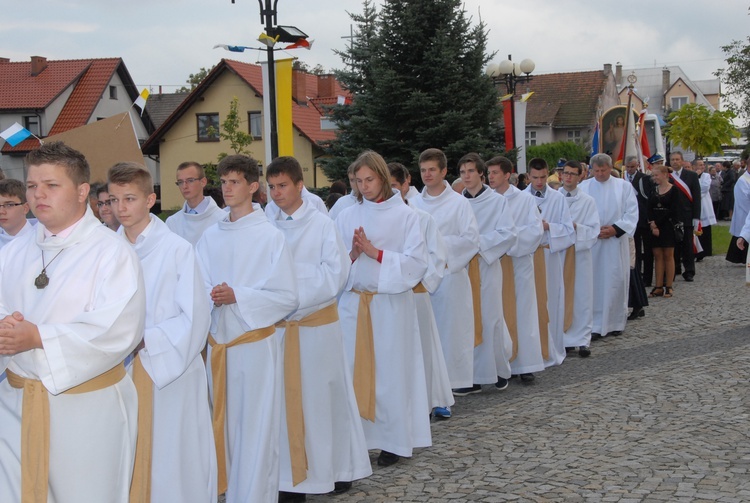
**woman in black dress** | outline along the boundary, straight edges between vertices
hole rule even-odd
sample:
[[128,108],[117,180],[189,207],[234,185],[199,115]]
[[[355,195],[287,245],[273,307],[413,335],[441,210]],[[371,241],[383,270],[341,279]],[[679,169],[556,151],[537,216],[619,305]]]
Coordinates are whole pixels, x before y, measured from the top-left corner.
[[655,285],[649,296],[654,297],[663,296],[668,298],[672,297],[673,291],[672,285],[675,273],[674,248],[676,241],[674,223],[681,222],[679,218],[679,211],[680,205],[678,189],[669,182],[669,171],[667,167],[662,165],[653,165],[651,176],[657,188],[649,199],[648,219],[652,235],[651,240],[655,264]]

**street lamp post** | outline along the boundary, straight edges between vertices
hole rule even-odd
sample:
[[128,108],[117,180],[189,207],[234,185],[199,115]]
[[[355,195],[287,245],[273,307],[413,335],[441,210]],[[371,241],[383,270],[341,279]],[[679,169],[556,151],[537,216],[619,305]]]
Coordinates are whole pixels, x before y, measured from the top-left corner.
[[[274,49],[273,45],[268,45],[266,49],[268,65],[268,80],[269,88],[267,91],[269,94],[270,138],[271,146],[271,160],[277,158],[279,153],[278,148],[278,139],[277,116],[276,97],[275,68]],[[265,6],[263,0],[258,0],[260,8],[261,23],[265,24],[266,34],[273,37],[272,33],[277,22],[277,7],[278,0],[273,0],[273,7],[272,0],[265,0]]]
[[510,54],[507,59],[498,63],[493,63],[489,64],[486,70],[486,74],[491,78],[496,85],[504,82],[508,94],[510,94],[511,136],[511,143],[508,147],[507,142],[508,135],[506,133],[506,149],[509,150],[518,146],[515,128],[515,98],[516,87],[519,82],[528,82],[532,79],[531,74],[535,67],[535,63],[530,59],[525,59],[519,63],[514,63]]

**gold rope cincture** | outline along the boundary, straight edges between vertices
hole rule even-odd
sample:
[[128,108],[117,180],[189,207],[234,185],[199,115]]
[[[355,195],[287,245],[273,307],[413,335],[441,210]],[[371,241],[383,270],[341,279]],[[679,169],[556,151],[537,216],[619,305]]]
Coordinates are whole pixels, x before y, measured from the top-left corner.
[[228,486],[227,477],[225,436],[226,410],[226,387],[227,381],[226,366],[226,353],[227,349],[243,344],[258,342],[272,335],[275,331],[275,327],[271,326],[250,331],[245,333],[226,344],[220,344],[209,334],[208,343],[211,347],[211,353],[210,357],[213,389],[213,427],[217,457],[218,477],[218,495],[226,492]]
[[376,392],[374,339],[370,306],[372,299],[377,292],[350,290],[359,295],[359,302],[357,316],[355,350],[353,385],[361,418],[374,422],[375,418]]
[[512,342],[512,354],[509,362],[515,361],[518,351],[518,332],[515,283],[513,263],[511,257],[506,254],[500,260],[503,278],[502,281],[502,295],[503,313],[505,320]]
[[474,347],[481,345],[483,341],[483,328],[481,312],[481,281],[479,261],[479,254],[476,254],[470,261],[468,265],[468,269],[473,305],[474,333]]
[[284,353],[285,397],[287,430],[292,471],[293,486],[295,486],[307,479],[308,464],[305,445],[305,425],[302,398],[301,360],[299,327],[316,327],[328,325],[339,320],[337,305],[333,303],[298,320],[285,320],[277,323],[276,327],[285,328]]
[[[6,368],[7,380],[11,387],[23,390],[21,425],[21,503],[43,503],[47,501],[49,477],[50,421],[50,413],[48,392],[41,381],[20,376]],[[118,383],[125,377],[126,372],[123,364],[119,364],[106,372],[66,391],[62,394],[82,394],[106,388]]]
[[576,272],[575,255],[576,253],[575,244],[566,249],[565,255],[563,273],[563,280],[565,296],[564,303],[564,321],[563,328],[564,332],[568,331],[572,325],[573,321],[574,309],[575,283],[575,276]]
[[538,313],[541,349],[542,355],[544,360],[549,360],[549,343],[548,330],[549,316],[547,306],[546,269],[544,251],[543,247],[539,247],[534,254],[534,268],[536,295],[538,307]]

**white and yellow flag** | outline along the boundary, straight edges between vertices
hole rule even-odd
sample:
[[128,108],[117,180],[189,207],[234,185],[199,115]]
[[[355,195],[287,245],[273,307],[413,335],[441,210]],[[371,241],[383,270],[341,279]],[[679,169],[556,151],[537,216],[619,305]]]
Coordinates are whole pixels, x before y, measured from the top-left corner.
[[145,106],[150,93],[148,89],[144,88],[141,92],[137,99],[135,100],[134,105],[137,106],[141,109],[141,113],[140,115],[142,116],[144,109],[145,111]]

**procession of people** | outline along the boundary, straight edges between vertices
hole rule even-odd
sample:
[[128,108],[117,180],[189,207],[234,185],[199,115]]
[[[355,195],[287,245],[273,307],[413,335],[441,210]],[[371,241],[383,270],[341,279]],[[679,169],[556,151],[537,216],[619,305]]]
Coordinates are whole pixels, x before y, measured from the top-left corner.
[[[0,179],[0,370],[6,374],[0,382],[0,501],[215,502],[222,493],[228,502],[304,502],[307,494],[342,493],[373,473],[368,450],[377,450],[377,466],[388,467],[432,444],[431,423],[460,414],[462,396],[507,388],[514,379],[526,385],[572,356],[591,357],[593,340],[624,335],[627,321],[644,317],[645,296],[672,298],[676,277],[692,283],[698,261],[710,254],[710,243],[700,239],[716,221],[709,194],[713,180],[701,162],[686,163],[678,151],[670,155],[670,169],[658,153],[642,164],[637,158],[624,159],[626,171],[618,177],[608,154],[558,163],[554,189],[548,182],[550,166],[540,157],[527,162],[528,185],[521,190],[510,182],[516,169],[508,158],[467,153],[455,167],[461,181],[460,193],[448,182],[448,157],[436,147],[421,152],[418,161],[423,190],[412,187],[408,169],[372,151],[363,152],[348,168],[351,193],[337,198],[329,212],[322,200],[304,187],[302,168],[294,157],[278,157],[263,169],[248,155],[228,155],[217,165],[224,207],[203,193],[208,179],[201,164],[180,163],[175,181],[186,203],[164,222],[150,212],[156,201],[152,176],[144,166],[129,162],[115,164],[91,201],[88,162],[82,154],[60,142],[50,142],[27,154],[27,182]],[[735,180],[731,254],[739,262],[750,241],[750,174]],[[268,198],[265,209],[253,199],[265,184]]]

